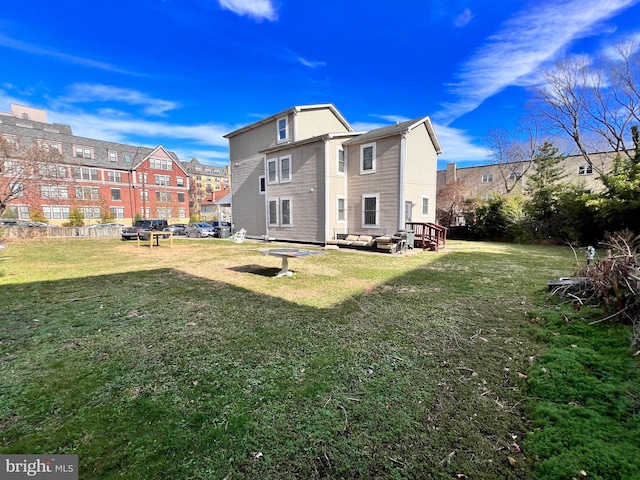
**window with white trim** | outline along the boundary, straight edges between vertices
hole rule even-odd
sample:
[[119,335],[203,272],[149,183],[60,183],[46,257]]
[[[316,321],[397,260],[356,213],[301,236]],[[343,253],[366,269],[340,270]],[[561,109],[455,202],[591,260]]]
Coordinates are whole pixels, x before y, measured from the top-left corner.
[[58,198],[63,199],[69,199],[68,190],[68,186],[64,185],[41,185],[40,188],[42,198],[47,198],[54,199]]
[[493,174],[489,173],[487,174],[483,174],[482,177],[482,183],[488,183],[493,182]]
[[22,182],[10,182],[9,185],[9,189],[10,193],[13,198],[17,198],[24,197],[24,186]]
[[154,175],[155,179],[155,185],[168,186],[170,185],[170,176],[160,175]]
[[186,209],[182,208],[179,208],[178,211],[178,218],[185,218],[187,217],[186,213]]
[[118,219],[123,219],[125,218],[124,213],[124,208],[122,207],[109,207],[110,213],[113,218]]
[[278,219],[278,199],[269,199],[268,204],[268,215],[269,225],[273,226],[277,226],[279,224]]
[[108,155],[110,163],[111,162],[117,162],[118,160],[118,156],[117,152],[113,151],[108,151]]
[[379,197],[378,193],[373,195],[362,195],[362,227],[378,227],[379,223]]
[[337,197],[337,214],[336,218],[337,222],[346,222],[347,219],[346,200],[344,197]]
[[280,182],[283,183],[287,182],[291,182],[292,179],[291,174],[291,155],[285,156],[279,158],[280,168]]
[[285,116],[278,119],[277,122],[277,143],[282,143],[288,141],[289,137],[288,129],[288,117]]
[[117,188],[113,188],[112,190],[111,188],[111,199],[114,201],[120,201],[122,200],[121,195],[121,189]]
[[76,158],[79,158],[90,159],[94,158],[94,153],[93,148],[89,147],[79,146],[75,146],[74,149],[74,154]]
[[260,175],[262,176],[259,176],[259,194],[265,194],[266,190],[266,178],[264,175]]
[[42,210],[43,216],[47,219],[68,219],[69,217],[70,207],[66,206],[42,206]]
[[376,168],[376,144],[374,143],[369,144],[361,145],[360,149],[361,161],[361,173],[371,173],[375,172]]
[[592,165],[588,164],[583,164],[585,165],[579,165],[578,168],[578,175],[589,175],[593,174],[593,169]]
[[338,148],[337,155],[337,173],[343,175],[345,172],[345,166],[346,168],[345,159],[345,153],[343,148]]
[[271,184],[277,183],[278,179],[277,168],[277,159],[269,159],[271,160],[267,160],[267,175],[268,183]]
[[429,214],[429,197],[425,196],[421,196],[421,215],[424,216],[428,216]]
[[85,200],[99,200],[99,187],[75,187],[75,195],[76,199]]
[[107,171],[107,178],[109,182],[120,183],[122,183],[122,176],[121,172],[109,171]]
[[292,203],[291,198],[280,198],[280,208],[281,226],[292,226]]

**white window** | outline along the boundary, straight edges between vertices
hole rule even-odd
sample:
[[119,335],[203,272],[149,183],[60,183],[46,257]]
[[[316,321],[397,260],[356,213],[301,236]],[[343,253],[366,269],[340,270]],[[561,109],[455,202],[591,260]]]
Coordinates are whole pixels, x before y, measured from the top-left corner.
[[118,158],[117,152],[111,151],[108,152],[109,160],[111,162],[117,162]]
[[345,159],[344,150],[340,147],[337,152],[337,170],[338,174],[344,174],[345,172]]
[[578,175],[589,175],[593,174],[593,169],[592,165],[588,164],[584,164],[586,165],[579,165],[578,168]]
[[523,175],[521,171],[514,171],[516,172],[511,172],[509,175],[509,180],[519,180],[522,176]]
[[376,168],[376,143],[368,144],[360,146],[361,161],[361,173],[371,173],[375,172]]
[[421,199],[421,215],[424,216],[428,216],[429,214],[429,198],[426,196],[422,196]]
[[379,197],[378,193],[373,195],[362,195],[362,227],[378,227],[379,221]]
[[22,182],[10,182],[9,185],[10,193],[13,198],[25,197],[24,196],[24,186]]
[[266,190],[266,178],[264,175],[260,175],[262,176],[259,176],[259,193],[261,194],[265,194]]
[[280,208],[281,220],[281,226],[292,226],[291,207],[291,198],[282,198],[280,201],[281,210]]
[[493,182],[493,174],[483,174],[482,177],[482,183],[486,183]]
[[182,177],[176,177],[176,185],[182,187],[184,186],[184,178]]
[[277,226],[278,224],[278,199],[269,199],[268,203],[268,207],[269,225],[273,226]]
[[169,186],[170,184],[170,178],[169,176],[159,175],[154,175],[155,179],[155,183],[156,185]]
[[74,167],[74,176],[76,179],[91,180],[98,181],[98,170],[96,169]]
[[92,159],[93,157],[93,148],[80,146],[75,146],[74,150],[75,154],[75,157],[79,158]]
[[65,185],[40,185],[41,195],[42,198],[58,198],[67,199],[69,198],[68,191],[68,187]]
[[289,182],[292,180],[291,175],[291,156],[285,156],[279,158],[280,164],[280,183]]
[[70,208],[67,206],[42,206],[43,216],[47,219],[69,219],[69,214]]
[[277,142],[282,143],[288,141],[289,137],[288,130],[288,117],[282,117],[277,120]]
[[178,211],[178,218],[186,218],[186,209],[182,208],[179,208]]
[[343,197],[338,197],[337,200],[337,217],[336,217],[338,222],[346,222],[347,218],[346,203],[346,199]]
[[117,188],[118,189],[111,189],[111,199],[114,201],[118,201],[122,200],[121,195],[121,189]]
[[149,200],[149,191],[147,190],[142,189],[138,191],[140,192],[140,197],[141,201],[145,201],[148,202]]
[[121,172],[108,171],[107,173],[107,177],[109,182],[120,183],[122,182],[122,177]]
[[125,218],[124,215],[124,208],[122,207],[109,207],[112,218],[121,219]]
[[267,161],[267,173],[268,183],[271,184],[276,183],[278,182],[277,165],[277,159],[272,159]]

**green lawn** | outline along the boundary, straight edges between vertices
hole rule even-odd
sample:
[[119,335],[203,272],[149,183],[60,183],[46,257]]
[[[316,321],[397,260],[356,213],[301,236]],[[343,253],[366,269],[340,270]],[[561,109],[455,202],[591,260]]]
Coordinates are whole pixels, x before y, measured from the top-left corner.
[[294,278],[273,278],[281,260],[259,254],[263,244],[211,240],[174,242],[174,248],[148,249],[118,240],[11,241],[0,257],[0,453],[73,453],[79,456],[81,479],[312,479],[316,478],[533,479],[554,451],[527,443],[528,431],[542,437],[544,422],[535,409],[544,402],[524,373],[539,374],[538,355],[551,352],[553,336],[545,333],[546,292],[546,280],[572,272],[575,260],[569,248],[450,242],[443,253],[416,251],[405,257],[340,251],[288,262]]

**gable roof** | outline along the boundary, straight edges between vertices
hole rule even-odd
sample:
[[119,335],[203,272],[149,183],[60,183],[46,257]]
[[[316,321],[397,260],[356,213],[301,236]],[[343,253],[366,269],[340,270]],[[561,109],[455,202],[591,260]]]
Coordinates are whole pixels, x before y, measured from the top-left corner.
[[349,132],[353,131],[353,129],[342,115],[333,104],[316,104],[312,105],[295,106],[270,116],[222,136],[225,138],[231,138],[238,135],[281,117],[291,113],[296,113],[302,111],[325,109],[329,109],[344,126]]
[[388,126],[383,127],[369,131],[343,143],[346,145],[353,145],[372,141],[387,137],[404,134],[412,130],[422,124],[426,124],[425,125],[437,154],[442,153],[442,149],[432,124],[429,117],[425,116],[420,118],[403,122]]

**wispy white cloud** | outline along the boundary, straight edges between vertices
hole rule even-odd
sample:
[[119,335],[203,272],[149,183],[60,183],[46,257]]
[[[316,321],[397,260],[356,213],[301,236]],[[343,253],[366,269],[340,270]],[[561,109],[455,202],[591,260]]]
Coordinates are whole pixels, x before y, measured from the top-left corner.
[[83,66],[89,68],[102,70],[124,74],[142,76],[134,71],[127,70],[112,64],[69,54],[57,51],[53,49],[23,42],[0,34],[0,46],[8,48],[26,53],[53,58],[66,63]]
[[70,86],[65,96],[57,100],[59,103],[70,104],[100,102],[118,102],[130,105],[143,106],[143,113],[150,115],[164,116],[166,112],[180,107],[179,103],[162,99],[154,98],[145,93],[130,89],[107,85],[99,84],[78,83]]
[[227,9],[241,16],[247,16],[259,20],[265,19],[271,21],[276,21],[278,18],[277,12],[271,0],[217,0],[222,8]]
[[407,121],[412,119],[399,115],[372,114],[370,115],[373,117],[382,119],[392,124]]
[[527,9],[504,23],[499,31],[490,37],[460,69],[458,76],[458,82],[450,86],[450,91],[459,98],[455,101],[444,105],[444,110],[435,115],[440,122],[446,125],[463,115],[474,110],[488,98],[498,93],[508,86],[515,85],[564,51],[574,40],[597,33],[594,27],[600,22],[608,19],[636,3],[639,0],[567,0],[559,1],[549,0],[545,3],[537,4],[535,9]]
[[454,25],[459,28],[463,27],[469,24],[469,23],[473,18],[474,16],[468,8],[465,8],[463,12],[454,19]]
[[438,157],[439,161],[448,162],[462,162],[469,163],[486,164],[489,159],[489,153],[485,147],[477,145],[472,137],[470,137],[466,131],[450,127],[445,125],[434,123],[434,129],[442,147],[443,153]]

